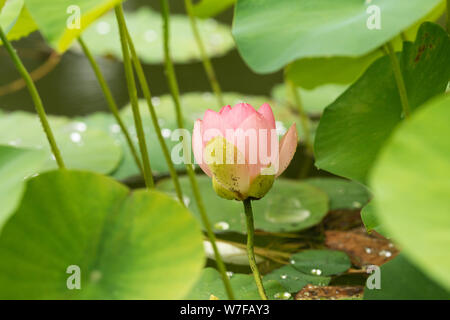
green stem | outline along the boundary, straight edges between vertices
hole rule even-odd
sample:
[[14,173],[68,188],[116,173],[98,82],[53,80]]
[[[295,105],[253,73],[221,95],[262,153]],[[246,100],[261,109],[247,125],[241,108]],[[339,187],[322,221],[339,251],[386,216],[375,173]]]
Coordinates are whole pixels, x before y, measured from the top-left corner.
[[308,151],[309,155],[313,156],[313,144],[311,134],[311,127],[310,120],[308,116],[304,110],[303,104],[297,87],[292,81],[285,78],[285,80],[288,92],[290,91],[294,103],[297,109],[299,114],[302,127],[302,132],[303,130],[305,144]]
[[398,59],[393,46],[391,42],[387,42],[386,46],[391,62],[399,93],[404,115],[407,119],[410,115],[410,108],[406,89],[403,77]]
[[[171,158],[169,150],[164,140],[155,109],[154,105],[153,105],[151,92],[141,63],[138,56],[132,39],[125,22],[124,27],[126,31],[128,44],[130,49],[132,61],[143,93],[147,103],[151,117],[154,128],[166,162],[173,182],[174,184],[177,196],[181,203],[184,204],[182,191],[178,176],[175,168]],[[121,18],[125,21],[124,17]]]
[[[220,273],[229,299],[234,300],[235,298],[229,279],[226,273],[226,268],[216,244],[216,239],[207,214],[205,208],[198,185],[195,173],[191,164],[186,162],[186,168],[197,205],[199,210],[203,225],[207,232],[208,237],[213,249],[217,266]],[[170,54],[169,37],[170,18],[169,5],[167,0],[160,0],[163,18],[164,40],[165,70],[174,103],[177,116],[177,122],[179,129],[184,127],[182,111],[181,107],[179,89],[175,71]]]
[[136,130],[139,142],[140,150],[143,162],[144,177],[147,188],[151,188],[154,187],[154,183],[145,137],[139,107],[138,98],[132,63],[130,57],[127,38],[127,34],[125,26],[125,22],[122,5],[120,4],[115,7],[115,13],[119,28],[123,59],[126,78],[133,114]]
[[94,72],[100,85],[106,100],[108,104],[109,108],[121,130],[124,135],[133,157],[138,167],[142,174],[144,173],[143,170],[140,158],[139,159],[138,153],[133,143],[130,135],[128,131],[119,114],[119,110],[109,87],[101,71],[99,66],[95,60],[89,49],[80,36],[78,41],[85,55],[89,61]]
[[20,58],[15,50],[12,46],[2,28],[0,26],[0,38],[3,43],[13,62],[16,68],[24,80],[26,84],[32,99],[35,106],[36,111],[40,120],[53,154],[57,163],[58,167],[61,169],[65,168],[64,162],[61,155],[60,151],[56,143],[54,136],[47,118],[46,114],[41,98],[33,81],[30,75],[23,64]]
[[447,0],[447,32],[450,33],[450,0]]
[[219,106],[223,106],[224,103],[220,86],[218,81],[212,64],[206,52],[206,50],[200,34],[198,28],[196,18],[193,9],[192,0],[185,0],[185,4],[186,10],[190,20],[191,28],[199,49],[204,67],[211,86],[215,94],[219,104]]
[[256,284],[260,295],[263,300],[268,300],[262,281],[262,278],[258,269],[256,262],[254,251],[254,228],[253,213],[252,208],[251,201],[248,197],[247,199],[243,201],[246,218],[247,226],[247,250],[249,261],[250,266],[253,273]]

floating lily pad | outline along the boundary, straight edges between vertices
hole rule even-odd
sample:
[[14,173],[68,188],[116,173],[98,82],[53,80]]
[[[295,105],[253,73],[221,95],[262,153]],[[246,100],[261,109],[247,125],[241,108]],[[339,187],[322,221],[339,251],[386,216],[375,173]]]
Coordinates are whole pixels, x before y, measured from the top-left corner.
[[[236,5],[233,27],[233,32],[240,54],[250,67],[257,72],[264,73],[274,72],[296,59],[316,57],[339,56],[356,57],[367,54],[387,42],[425,16],[441,3],[441,0],[400,0],[396,1],[386,0],[378,0],[373,3],[366,1],[342,0],[338,1],[332,0],[280,0],[276,1],[270,0],[255,1],[249,0],[239,0]],[[381,16],[381,28],[374,30],[367,27],[367,23],[374,11],[368,11],[371,6],[379,9]]]
[[277,280],[287,291],[291,293],[295,293],[299,291],[308,284],[324,286],[329,284],[331,277],[320,276],[316,275],[307,274],[299,271],[292,266],[288,265],[275,270],[268,274],[264,276],[264,279],[269,280]]
[[367,204],[370,198],[370,194],[366,187],[356,182],[346,180],[337,178],[311,178],[304,181],[318,188],[327,193],[327,194],[330,199],[330,210],[349,209],[360,209]]
[[[318,128],[315,143],[316,166],[332,173],[365,183],[369,172],[380,150],[397,125],[402,121],[402,108],[397,86],[389,57],[383,57],[371,65],[364,75],[332,104],[325,109]],[[424,23],[420,29],[415,43],[405,42],[403,51],[399,58],[411,110],[413,111],[432,97],[445,91],[450,75],[450,41],[447,33],[438,25],[431,23]]]
[[[273,187],[265,197],[260,200],[252,202],[256,229],[272,232],[286,232],[303,230],[319,223],[328,211],[328,197],[324,192],[309,184],[281,179],[275,181]],[[216,231],[233,231],[246,234],[245,216],[242,202],[227,200],[223,199],[216,195],[212,187],[211,179],[206,176],[198,176],[198,181],[203,200],[212,224]],[[180,181],[183,192],[186,198],[185,202],[198,219],[200,218],[195,200],[187,177],[182,177]],[[163,180],[158,185],[158,189],[173,193],[173,183],[168,180]]]
[[[305,111],[310,114],[321,114],[323,110],[327,106],[336,100],[349,86],[343,85],[336,85],[332,84],[330,85],[325,85],[312,90],[308,90],[301,88],[297,88]],[[274,100],[284,105],[291,105],[293,109],[295,106],[292,96],[287,90],[285,84],[281,84],[274,87],[272,91],[272,96]]]
[[[86,124],[82,122],[72,121],[67,118],[51,116],[48,118],[58,146],[67,167],[73,169],[80,169],[93,171],[101,173],[108,173],[115,169],[119,163],[122,157],[122,150],[120,146],[105,133],[99,130],[87,128]],[[41,170],[46,170],[56,168],[57,166],[52,154],[46,137],[37,115],[24,112],[13,112],[0,115],[0,144],[39,149],[45,150],[47,154],[47,162]]]
[[[164,63],[162,24],[161,14],[145,7],[133,12],[125,12],[125,16],[128,28],[133,39],[136,49],[138,55],[144,63],[155,64]],[[83,38],[94,55],[113,56],[118,59],[122,59],[122,55],[120,41],[115,14],[111,13],[101,18],[83,33]],[[201,56],[196,42],[192,32],[188,17],[184,15],[180,15],[176,14],[171,16],[170,41],[172,55],[172,59],[176,62],[185,63],[194,60],[200,60]],[[224,55],[235,46],[229,27],[214,20],[198,20],[198,28],[205,46],[207,54],[211,57]]]
[[[381,266],[379,275],[380,285],[380,289],[374,288],[370,289],[366,286],[364,293],[364,300],[450,300],[450,292],[445,290],[432,280],[425,274],[412,264],[401,254],[394,259]],[[373,280],[367,280],[373,284]]]
[[343,251],[329,250],[306,250],[291,256],[291,263],[292,267],[306,274],[328,276],[343,273],[351,267],[351,263],[349,257]]
[[92,23],[115,6],[123,1],[121,0],[60,0],[56,1],[40,0],[25,0],[26,7],[31,14],[32,18],[39,27],[39,30],[50,45],[61,53],[67,50],[73,41]]
[[[188,295],[184,298],[187,300],[209,300],[212,298],[217,298],[221,300],[228,299],[224,287],[220,274],[215,268],[205,268],[199,280]],[[254,279],[253,275],[241,274],[233,274],[231,277],[230,282],[237,300],[260,300],[260,299]],[[265,280],[263,283],[268,297],[273,300],[280,294],[284,293],[285,289],[276,280]]]
[[37,173],[42,167],[47,159],[47,156],[45,152],[41,150],[23,149],[7,146],[0,145],[0,222],[0,232],[4,223],[19,204],[21,198],[25,187],[25,179]]
[[374,193],[374,208],[381,225],[402,249],[403,254],[432,279],[439,283],[444,287],[450,290],[450,256],[448,248],[450,247],[450,217],[449,213],[450,203],[450,139],[450,129],[448,119],[450,119],[450,96],[444,95],[424,105],[409,119],[400,125],[382,151],[371,174],[370,184]]
[[[121,145],[125,153],[124,158],[117,171],[114,172],[114,177],[121,179],[136,175],[140,173],[137,167],[121,132],[112,115],[105,113],[98,113],[83,117],[78,120],[87,123],[89,128],[94,128],[106,132]],[[251,104],[258,109],[264,102],[269,102],[273,108],[277,122],[277,126],[280,136],[285,134],[287,130],[293,122],[297,123],[297,128],[301,133],[301,127],[298,126],[300,122],[295,114],[285,106],[281,104],[272,102],[269,98],[258,96],[247,96],[236,93],[224,93],[224,102],[231,105],[244,101]],[[181,104],[183,111],[184,121],[185,127],[191,135],[194,122],[199,118],[203,118],[204,113],[207,109],[220,110],[216,105],[216,98],[210,93],[189,93],[181,96]],[[169,172],[148,110],[148,106],[145,100],[140,100],[139,104],[145,132],[149,148],[149,155],[153,172],[156,174],[163,174]],[[163,136],[170,151],[174,147],[179,144],[177,137],[172,140],[171,136],[177,128],[175,108],[172,99],[170,95],[164,95],[160,97],[153,97],[153,104],[155,106]],[[127,126],[137,147],[138,144],[131,105],[128,105],[121,110],[121,117]],[[174,165],[179,170],[184,170],[185,166],[182,162]]]
[[[0,299],[180,299],[188,292],[200,275],[204,263],[203,238],[199,225],[179,202],[157,191],[140,190],[131,193],[128,188],[109,178],[92,173],[65,170],[46,173],[30,180],[20,206],[12,217],[5,225],[0,237]],[[77,273],[73,270],[78,270],[80,290],[72,287],[77,285]]]

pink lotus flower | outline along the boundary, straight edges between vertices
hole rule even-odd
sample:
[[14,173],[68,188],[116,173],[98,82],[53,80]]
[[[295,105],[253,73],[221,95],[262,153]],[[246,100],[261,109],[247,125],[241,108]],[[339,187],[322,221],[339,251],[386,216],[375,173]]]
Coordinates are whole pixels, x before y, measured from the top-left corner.
[[218,112],[209,109],[205,112],[203,120],[198,119],[195,123],[193,133],[193,148],[195,160],[206,174],[212,178],[215,191],[219,196],[228,199],[244,200],[248,198],[261,199],[271,188],[275,178],[279,176],[288,166],[296,150],[297,144],[297,131],[294,123],[279,143],[276,131],[274,115],[269,104],[265,103],[257,111],[250,105],[243,102],[232,107],[228,105],[224,107]]

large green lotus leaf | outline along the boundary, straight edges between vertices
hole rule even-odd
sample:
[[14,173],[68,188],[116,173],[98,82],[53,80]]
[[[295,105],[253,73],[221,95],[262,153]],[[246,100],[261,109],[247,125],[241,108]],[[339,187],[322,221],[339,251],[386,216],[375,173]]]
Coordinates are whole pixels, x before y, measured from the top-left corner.
[[[355,0],[302,0],[280,0],[276,1],[268,0],[238,0],[236,7],[233,28],[233,32],[240,54],[251,68],[257,72],[264,73],[272,72],[299,58],[338,56],[358,57],[369,53],[382,45],[409,27],[432,11],[442,0],[424,0],[375,0],[370,2]],[[371,16],[367,11],[369,7],[375,5],[380,9],[381,19],[381,28],[372,30],[367,27],[367,23]]]
[[447,95],[434,100],[421,108],[410,120],[404,122],[396,131],[380,155],[371,175],[370,184],[374,192],[374,201],[377,217],[382,225],[403,250],[404,254],[430,277],[450,290],[450,253],[448,249],[450,245],[450,196],[450,142],[448,138],[450,134],[449,122],[450,116],[450,96]]
[[[297,89],[301,99],[304,110],[309,114],[316,115],[321,114],[325,107],[335,101],[349,86],[344,85],[327,84],[316,88],[312,90],[307,90],[299,87]],[[296,109],[292,94],[289,92],[284,84],[279,84],[272,89],[272,96],[274,100],[284,105],[290,105],[292,109]]]
[[356,182],[337,178],[311,178],[303,181],[318,188],[327,193],[330,200],[330,210],[349,209],[360,209],[367,204],[371,196],[366,187]]
[[[138,56],[145,63],[164,63],[163,38],[162,21],[160,13],[154,11],[147,7],[143,7],[133,12],[126,12],[125,17],[127,21],[127,25],[134,42]],[[122,55],[119,34],[115,16],[111,13],[103,17],[99,20],[83,33],[83,38],[93,54],[100,55],[110,55],[122,60]],[[171,19],[170,38],[173,60],[177,62],[189,62],[193,60],[200,60],[201,56],[196,42],[192,33],[188,17],[184,15],[172,15]],[[199,30],[205,45],[208,56],[219,56],[225,54],[235,46],[228,26],[221,24],[214,20],[205,20],[198,23]]]
[[[328,83],[343,84],[350,84],[357,80],[370,65],[378,58],[383,55],[383,51],[379,47],[369,53],[358,57],[341,56],[325,57],[305,58],[297,60],[287,66],[286,73],[287,77],[299,86],[304,88],[311,89]],[[401,33],[408,41],[414,41],[418,30],[421,24],[426,21],[435,21],[439,19],[445,11],[446,5],[445,1],[441,0],[441,2],[427,15],[414,24],[414,25]],[[397,36],[396,38],[392,39],[394,47],[398,50],[401,50],[402,46],[401,36]]]
[[22,196],[24,190],[25,180],[38,172],[42,167],[47,159],[47,155],[44,151],[40,150],[24,149],[0,145],[0,222],[0,230],[5,222],[18,205]]
[[236,1],[237,0],[202,0],[193,5],[194,13],[195,15],[201,18],[209,18],[215,16],[224,11],[233,5]]
[[[219,298],[220,300],[224,300],[228,299],[223,284],[220,274],[215,268],[204,268],[202,275],[189,294],[184,298],[188,300],[209,300],[212,298]],[[241,274],[233,274],[231,277],[230,282],[237,300],[260,300],[260,298],[254,279],[253,275]],[[285,289],[276,280],[265,280],[263,282],[266,293],[269,299],[274,300],[278,293],[284,293]]]
[[[111,115],[104,113],[97,113],[80,119],[80,121],[84,121],[90,127],[98,129],[106,132],[121,144],[125,153],[124,158],[114,176],[119,179],[123,179],[140,173],[135,163],[120,129]],[[264,102],[269,102],[273,108],[277,122],[277,128],[280,136],[284,134],[293,122],[296,122],[298,130],[301,134],[300,122],[298,118],[289,108],[282,104],[273,102],[268,98],[261,96],[247,96],[236,93],[224,93],[224,102],[231,105],[244,101],[251,104],[258,109]],[[199,118],[203,118],[204,113],[207,109],[220,110],[216,105],[216,98],[210,93],[189,93],[181,96],[181,103],[183,110],[185,128],[192,134],[193,124]],[[149,147],[149,154],[153,172],[157,174],[161,174],[168,173],[167,165],[157,139],[146,101],[140,100],[140,108]],[[155,106],[163,136],[170,150],[175,146],[179,144],[178,139],[172,141],[171,136],[176,128],[177,129],[175,109],[171,95],[162,95],[164,96],[152,98]],[[136,146],[138,144],[131,106],[129,104],[121,110],[121,118],[129,129]],[[184,170],[185,167],[183,163],[175,165],[177,169]]]
[[301,272],[290,265],[287,265],[275,270],[264,276],[264,279],[269,280],[277,280],[288,292],[292,293],[296,293],[308,284],[324,286],[329,284],[331,277],[329,277],[314,275]]
[[364,300],[450,300],[450,293],[441,287],[438,282],[433,281],[425,274],[412,264],[401,254],[394,259],[381,266],[380,271],[381,289],[370,289],[366,286],[364,293]]
[[[273,187],[265,197],[260,200],[252,202],[256,229],[272,232],[286,232],[303,230],[319,223],[328,211],[328,197],[324,192],[308,184],[284,179],[277,179]],[[242,202],[226,200],[217,196],[212,187],[211,179],[206,176],[198,176],[197,179],[204,203],[211,221],[216,231],[233,231],[246,234],[245,216]],[[199,220],[200,217],[195,199],[193,195],[188,177],[181,177],[180,182],[185,198],[185,202]],[[171,193],[175,192],[171,180],[165,179],[158,184],[158,189]]]
[[[364,75],[332,104],[325,109],[318,128],[315,143],[316,166],[332,173],[365,183],[368,172],[380,150],[394,129],[402,120],[402,109],[397,86],[389,57],[383,57],[370,66]],[[446,32],[436,24],[430,23],[424,23],[420,29],[415,43],[405,42],[402,54],[398,55],[408,95],[410,107],[412,111],[432,97],[445,91],[450,75],[450,41]]]
[[[34,22],[30,15],[28,9],[24,5],[24,0],[8,0],[5,5],[3,9],[0,3],[0,25],[4,31],[7,35],[8,40],[16,40],[26,36],[37,29],[37,26]],[[0,40],[0,46],[2,43]]]
[[306,250],[292,255],[290,260],[291,266],[303,273],[314,275],[328,276],[343,273],[351,267],[351,263],[349,257],[343,251],[329,250]]
[[40,31],[46,39],[49,44],[56,50],[61,53],[67,50],[70,46],[88,26],[108,11],[118,4],[123,0],[60,0],[56,1],[52,0],[25,0],[26,6],[35,22],[38,26]]
[[[49,121],[57,143],[67,167],[73,169],[80,169],[93,171],[106,174],[114,170],[118,165],[122,157],[122,149],[116,142],[105,133],[99,130],[87,128],[85,123],[74,121],[61,117],[49,116]],[[47,155],[47,161],[42,170],[54,169],[57,166],[37,115],[18,111],[19,112],[6,113],[0,116],[0,144],[31,148],[42,149],[46,151]]]
[[[180,299],[187,293],[200,275],[204,262],[202,235],[198,224],[180,203],[168,196],[156,191],[140,190],[132,192],[126,187],[109,178],[92,173],[63,170],[43,174],[30,180],[20,207],[6,224],[0,237],[0,299]],[[81,290],[69,290],[67,284],[74,283],[66,271],[69,266],[79,266]]]
[[6,1],[7,0],[0,0],[0,11],[2,9]]

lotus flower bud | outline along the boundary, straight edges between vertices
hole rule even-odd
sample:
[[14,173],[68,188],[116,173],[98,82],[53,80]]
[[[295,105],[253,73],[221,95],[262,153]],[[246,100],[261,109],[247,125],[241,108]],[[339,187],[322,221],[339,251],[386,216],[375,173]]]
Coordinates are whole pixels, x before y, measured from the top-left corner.
[[218,112],[207,110],[204,115],[203,120],[199,119],[195,122],[192,141],[195,160],[206,174],[212,178],[212,185],[218,195],[227,199],[244,200],[248,198],[255,199],[260,199],[270,190],[274,181],[287,167],[292,159],[297,147],[297,131],[294,123],[279,142],[276,130],[274,116],[270,104],[263,104],[257,112],[250,104],[240,103],[232,107],[228,105],[224,107]]

